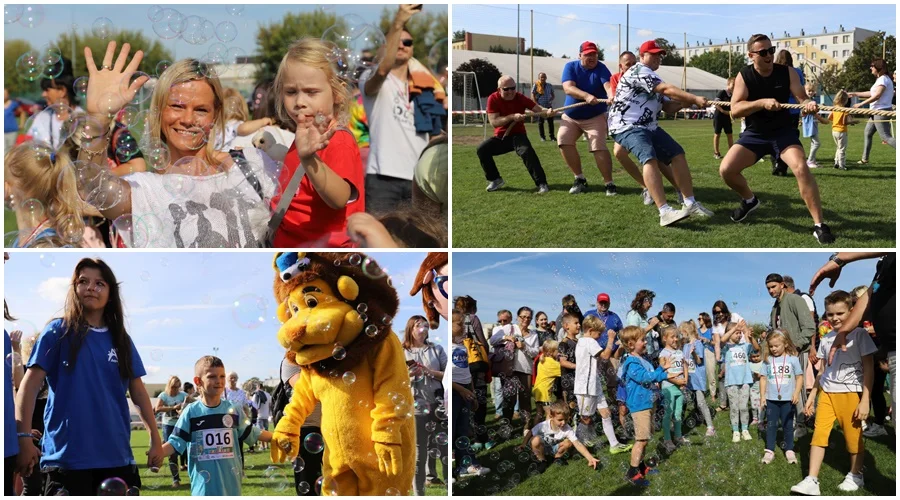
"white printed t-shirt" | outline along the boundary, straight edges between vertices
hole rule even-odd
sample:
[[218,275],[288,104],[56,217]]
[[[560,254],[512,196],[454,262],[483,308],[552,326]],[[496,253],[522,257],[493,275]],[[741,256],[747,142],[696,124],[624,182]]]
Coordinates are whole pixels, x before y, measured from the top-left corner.
[[552,429],[550,422],[545,420],[536,425],[531,431],[533,436],[540,437],[542,441],[551,447],[560,443],[566,439],[568,439],[573,443],[577,442],[578,439],[573,429],[567,424],[556,430]]
[[[846,393],[862,391],[863,377],[862,357],[876,352],[877,348],[865,328],[856,328],[846,336],[846,353],[839,347],[831,364],[826,366],[820,378],[820,386],[825,393]],[[822,338],[818,348],[817,354],[819,358],[827,361],[827,357],[836,337],[836,333],[833,330]]]
[[664,95],[654,92],[655,87],[663,82],[660,76],[648,67],[641,63],[637,63],[623,74],[617,86],[614,102],[609,108],[608,121],[610,134],[619,134],[634,128],[642,128],[652,131],[658,127],[657,116],[661,109],[664,101]]

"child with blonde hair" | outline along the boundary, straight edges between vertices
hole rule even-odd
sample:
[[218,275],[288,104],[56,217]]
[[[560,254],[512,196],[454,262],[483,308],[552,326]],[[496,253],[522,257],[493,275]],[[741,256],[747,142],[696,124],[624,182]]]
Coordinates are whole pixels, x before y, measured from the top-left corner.
[[[738,442],[742,439],[748,441],[753,439],[749,432],[749,410],[750,390],[753,380],[749,357],[752,349],[759,350],[759,345],[754,337],[750,333],[749,328],[742,319],[736,327],[721,336],[721,342],[725,345],[722,352],[725,368],[725,383],[730,409],[730,418],[732,429],[732,442]],[[737,343],[743,334],[749,339],[750,343]]]
[[[682,436],[682,419],[684,396],[680,388],[687,383],[688,374],[683,352],[679,344],[678,331],[673,325],[662,329],[661,338],[664,348],[660,351],[659,358],[670,358],[671,366],[667,371],[668,375],[678,377],[679,382],[662,381],[661,389],[665,410],[662,423],[664,438],[663,445],[669,452],[674,451],[676,444],[691,444],[688,440]],[[673,418],[674,416],[674,427],[675,441],[671,440]]]
[[556,398],[554,396],[554,386],[561,374],[561,367],[558,359],[559,355],[558,342],[551,339],[544,341],[541,347],[541,352],[536,362],[537,367],[535,371],[536,375],[534,379],[532,392],[536,403],[537,410],[535,413],[535,425],[546,418],[550,418],[549,414],[545,415],[547,409]]
[[543,473],[549,465],[548,455],[553,457],[555,461],[561,465],[565,464],[565,456],[569,449],[573,447],[583,456],[587,459],[587,465],[596,469],[598,461],[579,440],[574,431],[567,423],[570,417],[570,410],[563,401],[557,401],[546,408],[548,417],[525,432],[522,447],[529,446],[538,460],[539,471]]
[[[809,168],[819,168],[816,159],[816,154],[821,144],[819,138],[819,123],[826,124],[830,124],[829,120],[816,113],[807,114],[802,117],[802,124],[803,136],[810,138],[811,144],[807,162]],[[815,100],[816,88],[817,86],[815,82],[809,81],[805,86],[807,94],[811,99]]]
[[215,148],[219,151],[227,152],[233,149],[235,138],[252,135],[265,126],[275,125],[274,118],[266,117],[250,121],[250,112],[246,101],[237,89],[228,87],[223,89],[224,95],[224,112],[225,124],[224,135],[217,136]]
[[[828,118],[832,125],[832,136],[837,148],[835,153],[834,162],[834,169],[846,170],[846,153],[848,141],[847,126],[856,123],[848,113],[841,111],[832,111]],[[845,107],[849,99],[849,95],[846,91],[842,89],[833,98],[834,106]]]
[[[291,45],[282,60],[275,78],[276,110],[279,121],[296,124],[295,140],[285,158],[280,177],[281,192],[273,198],[272,203],[277,218],[283,210],[283,220],[274,234],[273,247],[351,247],[352,243],[347,232],[347,218],[354,213],[364,212],[364,173],[357,144],[351,132],[347,129],[350,94],[345,83],[338,76],[333,63],[330,59],[331,47],[320,39],[304,38]],[[288,205],[279,205],[284,194],[292,197]]]
[[[715,436],[715,430],[709,408],[705,396],[708,384],[706,371],[707,355],[710,351],[705,348],[696,324],[692,320],[683,322],[679,325],[679,329],[685,342],[682,348],[687,374],[687,389],[693,392],[697,408],[703,417],[707,427],[706,436]],[[716,362],[710,358],[709,362]]]
[[766,448],[762,460],[762,464],[769,464],[773,460],[779,419],[781,420],[786,458],[789,464],[798,463],[794,450],[794,421],[796,414],[795,406],[800,399],[800,393],[803,389],[803,373],[796,348],[788,335],[783,330],[776,330],[767,335],[762,357],[762,365],[760,383],[760,392],[762,396],[760,403],[760,415],[764,412],[767,423]]

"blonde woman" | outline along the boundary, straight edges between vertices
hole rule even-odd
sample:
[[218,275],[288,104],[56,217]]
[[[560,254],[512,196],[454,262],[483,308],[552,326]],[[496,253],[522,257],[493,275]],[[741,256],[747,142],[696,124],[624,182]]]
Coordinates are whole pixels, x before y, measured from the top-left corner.
[[127,66],[130,45],[125,43],[113,65],[116,42],[110,41],[99,70],[89,47],[84,49],[89,76],[86,104],[89,117],[75,133],[81,146],[78,160],[84,162],[81,172],[79,188],[93,194],[91,202],[110,220],[131,214],[133,230],[124,235],[134,247],[258,247],[263,243],[269,218],[268,202],[276,191],[277,166],[268,156],[254,148],[245,148],[235,157],[217,150],[209,138],[223,135],[225,123],[224,94],[220,83],[210,66],[192,59],[178,61],[167,69],[155,84],[142,147],[149,171],[136,173],[119,180],[103,173],[102,165],[106,164],[109,125],[111,118],[129,102],[148,80],[143,76],[131,80],[144,55],[138,50]]
[[[162,413],[163,437],[164,442],[168,441],[169,436],[173,433],[181,411],[184,408],[187,394],[181,390],[182,385],[180,379],[176,376],[171,376],[164,391],[159,395],[154,410],[157,413]],[[177,489],[181,485],[180,480],[177,454],[173,454],[168,457],[169,466],[172,477],[172,487]]]

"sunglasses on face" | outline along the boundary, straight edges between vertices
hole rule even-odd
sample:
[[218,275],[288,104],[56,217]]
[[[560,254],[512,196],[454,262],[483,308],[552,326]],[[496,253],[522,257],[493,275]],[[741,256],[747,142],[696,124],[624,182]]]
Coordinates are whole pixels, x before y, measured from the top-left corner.
[[504,91],[512,91],[516,89],[516,87],[501,87],[501,90]]
[[438,288],[441,294],[445,299],[449,298],[448,293],[445,288],[446,283],[449,278],[447,275],[439,275],[436,270],[432,270],[434,275],[433,282]]
[[403,39],[402,38],[401,43],[404,47],[412,47],[414,42],[413,39]]
[[750,51],[751,53],[755,53],[761,57],[765,57],[767,55],[774,55],[776,51],[776,47],[770,47],[767,49],[765,49],[757,51]]

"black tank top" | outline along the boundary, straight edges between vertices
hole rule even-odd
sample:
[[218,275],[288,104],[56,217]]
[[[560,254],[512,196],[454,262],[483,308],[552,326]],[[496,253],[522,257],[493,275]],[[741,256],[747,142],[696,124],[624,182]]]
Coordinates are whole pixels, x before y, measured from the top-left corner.
[[[791,95],[790,84],[790,73],[791,69],[783,65],[775,64],[772,72],[768,77],[764,77],[755,70],[752,64],[744,67],[740,73],[748,90],[749,94],[747,101],[754,101],[769,98],[773,98],[782,103],[787,104]],[[758,111],[744,118],[748,130],[761,135],[769,135],[775,132],[792,127],[790,113],[786,108],[775,112],[764,110]]]

